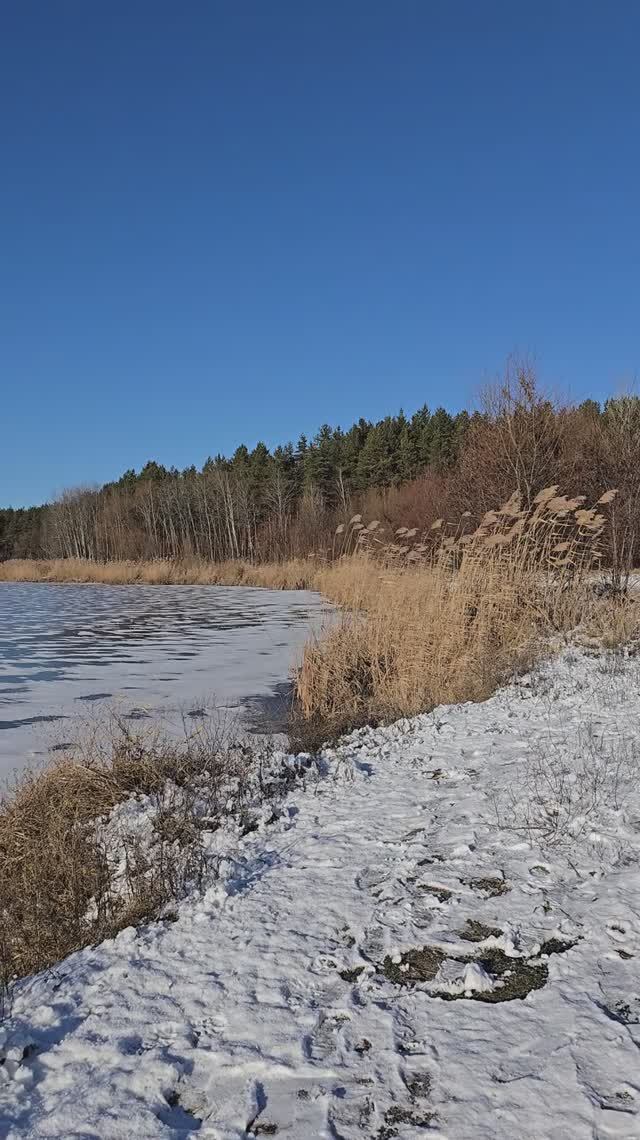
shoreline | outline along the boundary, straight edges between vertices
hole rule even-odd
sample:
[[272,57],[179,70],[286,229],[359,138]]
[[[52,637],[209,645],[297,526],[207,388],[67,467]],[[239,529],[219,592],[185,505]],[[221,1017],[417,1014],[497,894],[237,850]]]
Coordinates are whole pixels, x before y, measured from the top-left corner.
[[292,559],[277,563],[251,563],[241,560],[217,563],[199,562],[177,562],[169,560],[115,561],[100,563],[85,559],[12,559],[0,563],[0,582],[33,583],[117,585],[176,585],[243,586],[279,590],[300,590],[319,589],[318,581],[325,566],[310,559]]

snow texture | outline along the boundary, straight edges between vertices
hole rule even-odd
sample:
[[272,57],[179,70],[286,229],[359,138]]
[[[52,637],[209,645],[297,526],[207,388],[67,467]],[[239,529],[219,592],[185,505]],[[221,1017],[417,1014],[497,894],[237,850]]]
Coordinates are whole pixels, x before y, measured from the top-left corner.
[[219,836],[221,866],[204,894],[184,900],[168,918],[74,955],[49,972],[20,983],[0,1032],[0,1136],[99,1140],[276,1136],[290,1138],[501,1140],[629,1140],[640,1136],[640,797],[637,780],[639,672],[632,657],[568,654],[481,704],[446,707],[388,728],[358,731],[324,755],[323,775],[290,793],[277,822],[242,837]]

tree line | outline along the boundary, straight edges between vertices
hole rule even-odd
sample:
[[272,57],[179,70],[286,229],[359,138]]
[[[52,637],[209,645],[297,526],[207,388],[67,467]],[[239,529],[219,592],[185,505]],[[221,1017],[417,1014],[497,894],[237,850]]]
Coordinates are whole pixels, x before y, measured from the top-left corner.
[[454,416],[441,407],[432,413],[424,406],[409,419],[402,413],[373,423],[362,418],[347,431],[324,424],[311,441],[301,436],[296,446],[289,442],[270,451],[261,441],[251,450],[242,444],[230,458],[220,455],[208,458],[200,470],[193,466],[181,471],[150,461],[138,472],[127,470],[121,478],[98,489],[84,488],[65,491],[56,502],[24,510],[0,510],[0,557],[84,557],[93,559],[201,556],[210,559],[242,557],[285,557],[307,548],[315,529],[325,530],[327,517],[348,511],[355,497],[371,489],[407,484],[429,467],[442,471],[454,462],[469,419],[466,411]]
[[597,497],[604,488],[619,487],[614,523],[617,556],[634,561],[640,524],[640,398],[624,395],[602,404],[589,399],[577,406],[554,403],[539,391],[534,373],[527,365],[510,364],[501,383],[486,392],[480,411],[451,414],[441,407],[432,412],[424,405],[409,418],[401,412],[373,423],[363,418],[346,430],[324,424],[314,438],[269,449],[263,444],[239,447],[231,457],[217,456],[181,471],[150,461],[138,472],[129,469],[118,480],[100,487],[68,490],[52,503],[21,510],[0,509],[0,559],[78,557],[94,560],[171,558],[276,560],[332,551],[335,528],[358,510],[396,526],[427,526],[438,517],[452,518],[466,510],[478,516],[518,489],[527,502],[544,486],[558,482],[565,493]]

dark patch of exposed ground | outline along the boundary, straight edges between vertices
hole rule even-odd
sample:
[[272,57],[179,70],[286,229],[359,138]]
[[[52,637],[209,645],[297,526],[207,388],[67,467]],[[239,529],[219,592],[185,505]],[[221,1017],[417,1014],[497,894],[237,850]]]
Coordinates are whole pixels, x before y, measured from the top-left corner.
[[[539,954],[534,958],[508,956],[498,947],[479,948],[477,954],[457,954],[432,946],[411,949],[403,954],[399,963],[387,955],[382,965],[382,972],[391,982],[404,987],[434,981],[442,964],[447,960],[463,963],[476,963],[498,984],[492,990],[453,993],[445,990],[424,990],[430,996],[448,1000],[475,1000],[487,1003],[496,1003],[526,998],[529,993],[544,986],[548,978],[548,966],[540,957],[568,952],[576,943],[553,938],[542,944]],[[474,921],[469,921],[460,935],[468,940],[479,943],[492,936],[497,936],[502,932]]]
[[503,932],[500,928],[488,926],[481,922],[476,920],[467,920],[464,928],[459,931],[459,936],[465,940],[479,943],[491,937],[499,938]]

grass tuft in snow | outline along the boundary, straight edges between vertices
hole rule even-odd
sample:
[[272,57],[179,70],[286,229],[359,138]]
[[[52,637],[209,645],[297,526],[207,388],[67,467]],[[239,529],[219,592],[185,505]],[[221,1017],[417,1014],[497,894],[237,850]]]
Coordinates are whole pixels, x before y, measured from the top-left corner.
[[7,995],[12,979],[47,968],[73,951],[116,934],[119,930],[157,917],[169,903],[217,873],[211,838],[225,821],[241,837],[277,814],[277,800],[297,776],[299,764],[265,745],[258,753],[230,722],[208,718],[187,729],[178,741],[151,727],[135,728],[113,714],[107,722],[99,721],[81,745],[43,769],[24,772],[0,804],[0,990]]

